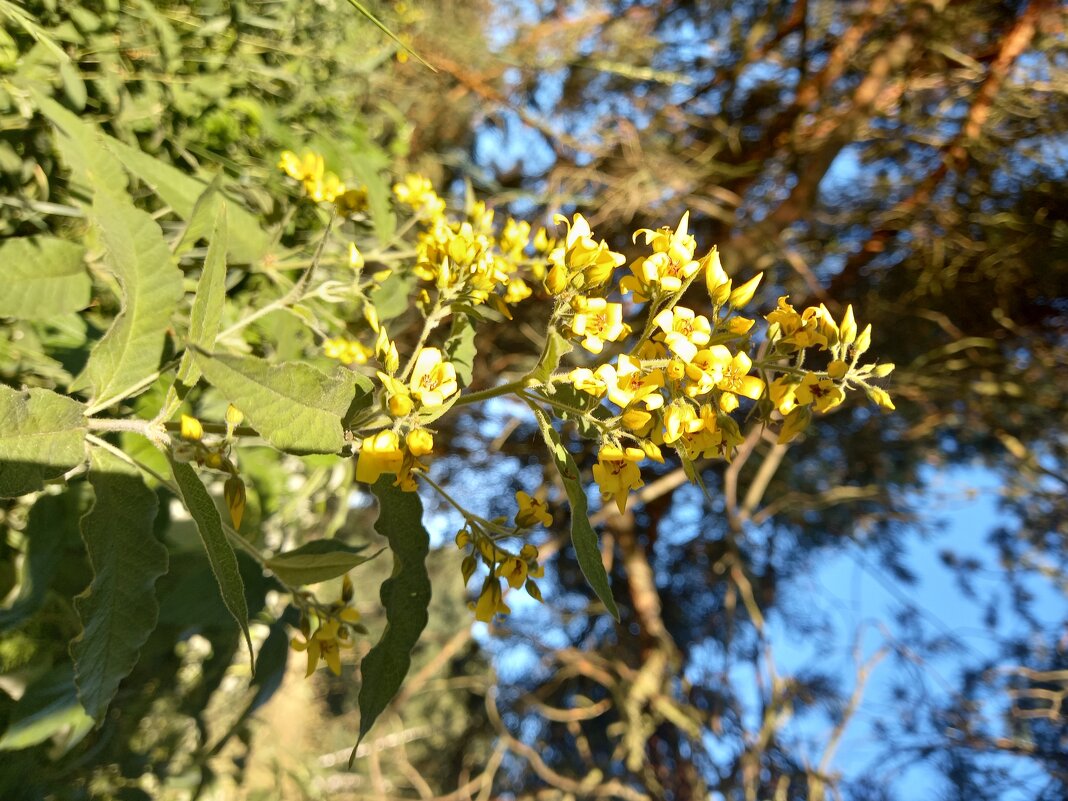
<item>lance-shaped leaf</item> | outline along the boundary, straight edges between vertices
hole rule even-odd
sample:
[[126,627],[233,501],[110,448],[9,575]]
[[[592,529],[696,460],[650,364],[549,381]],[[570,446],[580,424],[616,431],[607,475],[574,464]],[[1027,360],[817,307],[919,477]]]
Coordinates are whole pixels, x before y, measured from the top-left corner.
[[98,721],[102,718],[121,681],[135,666],[142,646],[156,626],[158,615],[155,581],[168,570],[167,550],[156,538],[153,531],[158,505],[156,495],[146,487],[137,471],[108,451],[95,448],[91,451],[90,481],[95,493],[94,505],[81,521],[81,530],[94,576],[87,590],[74,602],[84,630],[71,645],[79,698],[86,711]]
[[[422,523],[422,505],[417,492],[405,492],[394,486],[392,476],[384,476],[371,488],[380,503],[380,514],[375,526],[377,531],[388,539],[394,560],[392,576],[381,584],[380,599],[386,613],[387,623],[381,638],[364,658],[361,668],[363,680],[358,699],[361,716],[357,745],[397,693],[410,667],[411,653],[428,621],[428,608],[431,597],[431,585],[425,562],[429,549],[429,536]],[[350,765],[357,751],[353,748]]]
[[91,282],[83,262],[84,248],[80,245],[53,237],[41,236],[9,239],[0,247],[0,284],[5,288],[0,297],[0,317],[12,317],[22,319],[44,319],[78,311],[86,307],[90,302]]
[[571,536],[581,570],[588,583],[613,617],[619,622],[620,616],[612,594],[607,574],[602,561],[598,538],[589,521],[587,496],[580,480],[580,474],[572,456],[563,444],[545,412],[537,406],[532,406],[544,439],[563,482],[571,508]]
[[90,410],[102,409],[134,392],[158,367],[171,314],[182,295],[182,274],[174,264],[159,227],[149,214],[135,208],[128,198],[106,191],[98,191],[90,214],[101,233],[106,252],[106,264],[118,281],[122,290],[122,309],[107,332],[94,348],[84,371],[71,386],[74,391],[92,386],[94,400]]
[[170,462],[181,500],[193,519],[199,533],[225,605],[239,625],[244,636],[251,660],[255,659],[248,627],[248,612],[244,586],[239,570],[236,555],[225,534],[218,509],[197,474],[189,464],[172,460]]
[[72,399],[41,388],[18,391],[0,384],[0,497],[14,497],[41,489],[45,481],[61,476],[68,469],[80,463],[84,457],[84,437],[87,431],[83,405]]
[[74,114],[36,88],[31,88],[30,93],[37,107],[52,123],[56,131],[55,143],[67,168],[71,171],[70,179],[72,190],[89,201],[100,189],[117,194],[124,192],[127,186],[127,178],[121,164],[109,150],[106,144],[107,137],[95,127],[87,124]]
[[0,610],[0,633],[15,627],[38,610],[45,598],[50,585],[60,566],[66,543],[73,537],[77,537],[77,493],[72,490],[60,495],[40,495],[29,513],[25,531],[26,549],[20,576],[18,595],[8,607]]
[[[191,309],[189,329],[187,339],[188,344],[208,350],[213,349],[222,314],[226,291],[225,287],[227,235],[226,206],[220,206]],[[200,371],[191,351],[187,349],[180,364],[177,377],[179,381],[189,386],[195,385],[200,376]]]
[[444,345],[444,350],[448,361],[453,364],[458,378],[462,386],[468,386],[471,382],[476,351],[475,340],[475,328],[471,318],[467,314],[457,313],[453,318],[450,334]]
[[207,353],[196,350],[196,359],[206,379],[222,393],[225,398],[243,413],[247,422],[275,448],[292,453],[337,453],[344,445],[342,420],[355,396],[357,380],[353,372],[340,367],[330,376],[309,365],[296,362],[273,364],[257,357]]
[[[150,187],[180,217],[192,223],[196,220],[199,200],[201,209],[209,220],[214,219],[225,200],[223,193],[212,191],[209,183],[182,172],[176,168],[117,139],[106,137],[106,145],[128,170]],[[233,262],[246,264],[258,261],[270,247],[270,237],[260,226],[255,216],[233,203],[228,213],[230,235],[227,248]]]
[[61,749],[64,753],[84,737],[93,728],[94,722],[79,702],[71,663],[63,662],[30,685],[14,707],[6,729],[0,739],[0,751],[25,749],[58,736],[62,738]]
[[333,539],[323,539],[307,543],[291,551],[278,554],[265,562],[266,566],[288,585],[294,587],[326,581],[343,575],[353,568],[376,557],[381,551],[368,555],[362,554],[363,548],[350,546]]

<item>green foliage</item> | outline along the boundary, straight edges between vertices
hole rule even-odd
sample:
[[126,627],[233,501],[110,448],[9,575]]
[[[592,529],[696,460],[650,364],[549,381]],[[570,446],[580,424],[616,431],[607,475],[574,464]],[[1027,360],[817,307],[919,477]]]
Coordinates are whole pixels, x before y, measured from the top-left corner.
[[364,547],[349,546],[335,540],[315,540],[292,550],[277,554],[265,561],[265,566],[287,585],[293,587],[315,584],[337,578],[346,574],[352,569],[378,556],[381,551],[368,555],[363,555]]
[[328,375],[309,365],[301,363],[271,364],[257,357],[198,352],[195,359],[206,379],[222,393],[227,400],[243,412],[252,426],[277,449],[297,453],[338,453],[343,443],[342,419],[354,398],[357,379],[348,371],[339,367],[333,375]]
[[154,586],[157,579],[167,571],[167,551],[155,538],[153,527],[158,507],[156,496],[145,486],[136,470],[107,450],[94,447],[90,452],[89,480],[96,496],[93,505],[80,524],[93,573],[92,583],[74,602],[83,628],[71,647],[78,698],[87,713],[96,720],[102,719],[121,682],[133,669],[142,647],[157,624],[158,608]]
[[0,385],[0,497],[16,497],[42,488],[45,481],[56,478],[84,459],[84,438],[87,431],[83,405],[72,399],[38,388],[19,391]]
[[[222,315],[225,298],[226,257],[228,236],[226,205],[219,207],[203,268],[191,308],[187,342],[189,348],[199,348],[210,351],[214,348],[216,336]],[[200,376],[200,371],[193,357],[193,350],[186,349],[177,373],[177,380],[188,386],[195,385]]]
[[[374,723],[400,689],[411,663],[411,653],[428,621],[427,611],[431,598],[431,585],[425,562],[429,547],[429,536],[422,523],[423,509],[417,494],[404,492],[393,486],[393,482],[387,477],[379,480],[372,489],[380,505],[379,518],[375,528],[388,540],[394,561],[392,576],[382,583],[379,597],[386,614],[386,626],[380,638],[363,660],[363,680],[359,695],[360,721],[358,743],[371,729]],[[350,763],[356,752],[354,747]]]
[[188,464],[171,460],[171,467],[181,499],[193,519],[207,555],[223,601],[243,633],[248,648],[250,660],[254,666],[255,655],[248,627],[248,609],[245,596],[245,588],[238,567],[237,558],[224,530],[219,511],[195,471]]
[[571,538],[581,570],[590,586],[612,616],[619,622],[620,614],[613,597],[607,573],[604,567],[598,538],[589,521],[587,496],[580,480],[580,473],[573,457],[561,441],[548,416],[539,408],[532,405],[543,438],[566,490],[571,510]]
[[6,289],[0,301],[0,316],[22,319],[45,319],[82,310],[89,304],[91,282],[84,265],[85,248],[75,243],[47,236],[11,239],[0,245],[0,278]]

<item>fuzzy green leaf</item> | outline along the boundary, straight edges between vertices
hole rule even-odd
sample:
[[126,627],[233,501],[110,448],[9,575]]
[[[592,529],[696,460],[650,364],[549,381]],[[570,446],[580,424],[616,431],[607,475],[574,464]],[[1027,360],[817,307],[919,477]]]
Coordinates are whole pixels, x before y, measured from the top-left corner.
[[240,627],[249,650],[250,660],[254,660],[254,654],[248,626],[248,612],[243,581],[239,571],[236,555],[225,534],[219,512],[196,472],[189,464],[172,460],[170,464],[183,503],[193,519],[199,533],[225,605]]
[[97,191],[90,215],[99,228],[106,251],[106,264],[118,281],[123,293],[122,310],[104,336],[93,349],[84,371],[71,385],[72,392],[91,387],[93,391],[92,410],[102,409],[128,396],[158,367],[170,318],[182,294],[182,274],[175,265],[159,227],[149,214],[134,207],[128,198],[106,191]]
[[[219,207],[203,268],[191,309],[187,343],[208,350],[213,348],[222,314],[226,291],[225,287],[227,240],[227,228],[226,205]],[[200,371],[191,351],[187,349],[180,364],[177,376],[179,381],[189,386],[195,385],[200,376]]]
[[580,480],[580,474],[572,456],[563,444],[548,417],[539,407],[532,406],[544,439],[563,482],[571,508],[571,536],[581,570],[588,583],[616,621],[620,620],[619,612],[613,598],[609,580],[602,561],[598,538],[589,521],[587,496]]
[[554,328],[549,331],[546,343],[538,363],[529,376],[540,383],[546,383],[558,367],[564,355],[568,354],[573,349],[573,345]]
[[92,449],[89,479],[95,493],[94,505],[81,521],[82,535],[93,571],[93,579],[87,590],[75,600],[75,605],[84,629],[71,646],[79,698],[86,711],[97,721],[102,718],[120,683],[136,665],[140,650],[156,626],[159,613],[154,582],[168,570],[167,549],[154,537],[153,526],[158,508],[157,496],[145,486],[137,471],[108,451]]
[[337,453],[344,443],[341,421],[354,397],[357,382],[353,372],[339,367],[332,376],[303,363],[291,362],[274,365],[255,357],[207,353],[197,350],[196,360],[207,380],[221,392],[226,399],[243,412],[247,421],[275,448],[294,453]]
[[[361,715],[357,745],[398,692],[410,667],[411,653],[428,621],[428,608],[431,597],[431,585],[425,562],[429,549],[429,536],[422,522],[422,505],[417,492],[405,492],[394,486],[392,476],[384,476],[371,489],[379,500],[380,510],[376,530],[388,539],[394,560],[392,576],[381,584],[380,599],[386,613],[387,623],[381,638],[362,661],[363,680],[358,699]],[[350,763],[356,752],[354,747]]]
[[388,276],[369,293],[370,300],[376,311],[380,320],[385,321],[398,317],[411,307],[411,302],[409,296],[416,283],[416,276],[412,273],[405,271],[395,271]]
[[44,319],[79,311],[90,303],[91,281],[83,263],[84,248],[72,242],[45,236],[8,239],[0,248],[0,278],[4,291],[0,296],[0,316],[28,319]]
[[[225,201],[223,193],[210,191],[211,185],[200,179],[187,175],[176,168],[119,140],[107,136],[106,143],[109,149],[129,171],[150,187],[181,219],[193,221],[199,202],[209,219],[215,219],[219,208]],[[270,236],[260,228],[255,216],[235,204],[230,204],[228,211],[229,235],[227,252],[233,262],[245,264],[257,262],[270,247]]]
[[294,587],[326,581],[343,575],[353,568],[376,557],[381,551],[368,555],[362,555],[363,548],[352,547],[333,539],[323,539],[307,543],[291,551],[281,553],[267,560],[265,565],[286,584]]
[[74,400],[40,388],[18,391],[0,384],[0,497],[15,497],[40,489],[45,481],[58,477],[84,459],[84,437],[87,431],[83,405]]
[[107,137],[96,128],[83,122],[74,114],[34,87],[29,90],[32,97],[39,110],[46,116],[56,129],[55,142],[65,164],[71,172],[70,179],[71,187],[75,193],[89,201],[101,189],[113,193],[121,193],[127,188],[127,178],[121,164],[109,150],[106,144]]
[[461,385],[466,386],[472,382],[473,366],[476,355],[475,336],[476,332],[472,320],[468,315],[461,313],[454,315],[451,328],[450,335],[444,345],[444,350],[448,360],[453,364]]

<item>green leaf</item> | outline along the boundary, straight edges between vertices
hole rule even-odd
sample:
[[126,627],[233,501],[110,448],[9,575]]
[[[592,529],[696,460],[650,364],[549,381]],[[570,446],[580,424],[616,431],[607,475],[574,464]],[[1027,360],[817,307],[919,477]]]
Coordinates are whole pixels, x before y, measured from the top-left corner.
[[563,357],[573,350],[573,345],[554,328],[549,331],[547,339],[537,366],[530,372],[530,378],[542,383],[547,382],[558,367]]
[[180,239],[174,247],[174,255],[182,255],[194,246],[199,240],[208,238],[217,224],[219,215],[225,207],[224,203],[219,205],[216,201],[222,184],[222,172],[215,174],[215,176],[198,197],[187,219],[187,223]]
[[236,554],[226,537],[218,510],[197,474],[189,464],[171,459],[170,464],[182,501],[195,523],[209,560],[224,603],[240,627],[245,639],[254,670],[254,653],[248,627],[248,612],[243,581],[239,572]]
[[[361,668],[363,680],[358,699],[361,716],[357,746],[399,690],[410,667],[411,653],[428,621],[428,608],[431,597],[431,585],[425,562],[429,549],[429,536],[422,523],[422,505],[417,492],[404,492],[394,486],[392,476],[384,476],[372,487],[381,507],[375,530],[387,538],[394,557],[393,575],[381,584],[380,599],[386,613],[387,622],[381,638],[364,658]],[[353,748],[350,765],[357,751]]]
[[333,539],[325,539],[309,542],[293,550],[279,554],[267,560],[265,564],[281,580],[286,584],[294,587],[326,581],[343,575],[353,568],[376,557],[381,551],[368,555],[362,555],[363,548],[350,546]]
[[249,424],[275,448],[294,453],[337,453],[345,443],[341,421],[355,395],[356,379],[352,371],[339,367],[332,376],[303,363],[289,362],[273,365],[257,357],[206,353],[196,350],[196,359],[205,377],[226,399],[243,412]]
[[380,320],[385,321],[398,317],[411,307],[409,296],[416,282],[417,278],[413,273],[407,272],[394,271],[369,293],[370,301],[375,308]]
[[154,537],[153,526],[158,509],[157,496],[146,487],[135,469],[106,450],[94,448],[91,452],[90,482],[95,494],[93,506],[81,521],[81,530],[94,576],[87,590],[74,600],[83,630],[71,645],[79,698],[86,711],[96,720],[101,720],[120,683],[131,671],[137,662],[140,650],[157,624],[158,606],[155,591],[156,580],[167,571],[168,562],[167,549]]
[[74,243],[47,236],[8,239],[0,248],[0,280],[5,291],[0,295],[0,316],[37,320],[75,312],[84,308],[90,303],[91,281],[83,263],[84,248]]
[[106,136],[96,128],[83,122],[75,115],[35,87],[31,87],[29,91],[39,110],[46,116],[56,129],[55,142],[67,167],[71,171],[70,182],[74,192],[89,200],[100,189],[115,193],[124,192],[127,186],[127,178],[121,164],[108,149],[105,143]]
[[445,354],[453,365],[462,386],[470,385],[472,378],[474,360],[476,355],[475,337],[476,331],[471,319],[467,314],[456,314],[453,318],[450,334],[444,345]]
[[563,481],[571,508],[571,536],[581,570],[588,583],[616,621],[620,620],[619,612],[613,598],[609,580],[602,561],[598,538],[589,521],[587,496],[580,481],[580,474],[572,456],[563,444],[544,411],[532,404],[533,409],[546,444]]
[[[368,212],[370,216],[375,236],[379,243],[387,243],[391,241],[396,231],[396,217],[392,203],[392,192],[388,181],[384,179],[372,155],[381,153],[371,142],[365,142],[363,146],[369,150],[373,149],[374,153],[362,153],[360,157],[349,162],[349,167],[355,178],[366,187],[367,192]],[[390,163],[387,156],[385,162]]]
[[70,663],[64,662],[30,685],[15,707],[11,720],[0,741],[0,751],[24,749],[41,743],[58,734],[67,733],[65,746],[69,747],[91,730],[94,722],[79,703]]
[[[107,146],[128,170],[146,184],[183,220],[193,220],[199,202],[206,207],[207,220],[215,219],[219,208],[226,201],[222,192],[210,192],[210,184],[182,172],[176,168],[117,139],[106,137]],[[232,203],[228,213],[229,232],[228,253],[233,262],[245,264],[257,262],[269,248],[271,239],[268,234],[261,229],[255,215]]]
[[90,412],[102,409],[134,392],[158,368],[171,315],[183,293],[181,273],[174,264],[159,227],[149,214],[135,208],[127,197],[100,190],[95,197],[90,215],[99,228],[106,251],[106,264],[118,281],[123,292],[122,309],[103,338],[94,347],[84,371],[71,385],[72,392],[92,386],[93,396]]
[[25,529],[26,551],[19,586],[19,593],[9,607],[0,610],[0,633],[20,624],[39,609],[61,562],[66,544],[71,537],[76,537],[77,497],[75,492],[67,492],[61,495],[41,495],[31,509]]
[[[209,350],[213,349],[222,313],[226,293],[225,280],[226,272],[227,228],[226,205],[221,205],[218,211],[203,268],[191,309],[189,330],[187,338],[188,344]],[[188,386],[195,385],[200,376],[200,370],[194,359],[192,351],[187,348],[182,358],[177,375],[178,380]]]
[[41,489],[45,481],[56,478],[84,459],[84,437],[87,431],[83,405],[74,400],[40,388],[18,391],[0,384],[0,497],[14,497]]

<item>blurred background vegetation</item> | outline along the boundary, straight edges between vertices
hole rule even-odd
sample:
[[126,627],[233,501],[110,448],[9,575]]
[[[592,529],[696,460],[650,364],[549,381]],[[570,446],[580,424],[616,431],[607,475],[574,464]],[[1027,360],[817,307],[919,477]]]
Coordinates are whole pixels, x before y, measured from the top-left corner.
[[[523,0],[370,3],[366,6],[437,71],[420,65],[343,0],[0,2],[0,237],[78,231],[77,182],[57,160],[50,127],[12,79],[42,81],[61,105],[121,140],[190,174],[219,180],[273,235],[230,271],[230,299],[255,303],[277,274],[305,263],[323,220],[296,199],[275,166],[281,149],[319,149],[337,174],[367,184],[376,235],[388,240],[395,224],[384,200],[395,177],[421,170],[461,205],[466,184],[495,207],[544,225],[554,211],[581,210],[616,249],[626,250],[628,231],[675,222],[686,208],[700,244],[718,244],[727,272],[764,270],[763,297],[826,302],[836,317],[848,302],[874,327],[873,352],[899,366],[890,388],[899,410],[889,417],[852,405],[826,417],[789,448],[753,436],[733,463],[704,465],[709,501],[668,464],[627,516],[599,514],[622,622],[617,625],[594,605],[560,530],[550,533],[544,606],[520,605],[506,624],[472,630],[446,509],[429,512],[442,547],[431,556],[436,600],[406,688],[346,772],[358,679],[349,664],[340,679],[286,664],[287,627],[264,612],[259,618],[260,668],[251,685],[228,614],[210,591],[207,564],[191,550],[189,520],[168,521],[172,569],[160,583],[161,622],[101,728],[93,730],[71,700],[67,642],[78,630],[69,601],[89,580],[75,524],[82,498],[71,492],[28,519],[16,502],[4,502],[0,554],[0,798],[399,798],[1048,799],[1068,798],[1068,580],[1068,200],[1068,49],[1063,8],[1057,2],[865,0],[575,2]],[[371,538],[367,500],[353,494],[351,470],[330,460],[251,453],[241,463],[250,478],[248,535]],[[513,491],[545,479],[530,420],[500,404],[456,418],[434,472],[488,515],[505,512]],[[62,317],[0,327],[0,381],[67,383],[97,331]],[[893,602],[878,619],[842,634],[812,578],[842,554],[866,566],[863,580],[891,587]],[[523,317],[479,336],[475,388],[529,367],[537,350]],[[938,489],[947,475],[980,485],[996,517],[960,507],[962,537],[938,539]],[[283,358],[321,358],[312,334],[283,313],[260,321],[262,340],[284,342]],[[944,603],[975,607],[979,631],[956,630],[916,589],[939,576]],[[373,628],[379,562],[357,571],[357,603]],[[250,613],[272,608],[271,583],[245,564]],[[146,190],[143,201],[168,228],[167,209]],[[876,704],[864,692],[871,675],[885,677]],[[148,410],[162,400],[153,388],[136,400]]]

